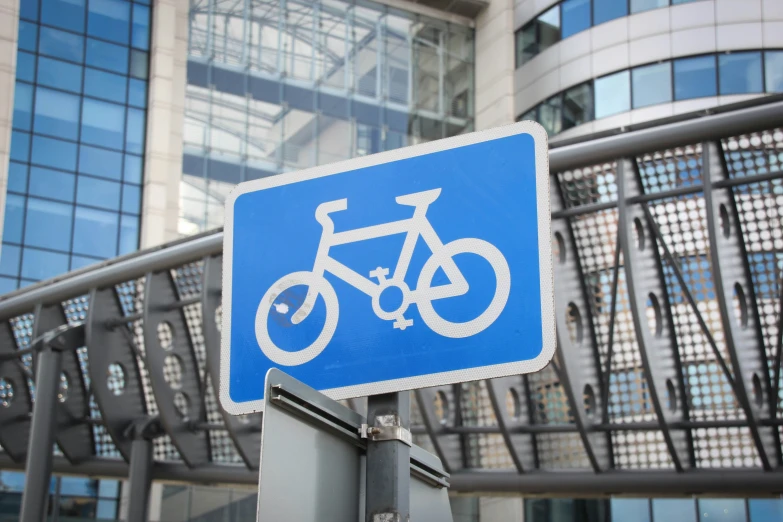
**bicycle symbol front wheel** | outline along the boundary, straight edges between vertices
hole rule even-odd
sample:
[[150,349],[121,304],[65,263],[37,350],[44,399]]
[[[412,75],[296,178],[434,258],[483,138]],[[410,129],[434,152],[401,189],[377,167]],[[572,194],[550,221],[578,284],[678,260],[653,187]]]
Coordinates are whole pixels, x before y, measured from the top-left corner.
[[495,293],[488,307],[477,317],[469,321],[458,323],[449,321],[439,316],[435,310],[430,300],[422,300],[418,302],[418,310],[424,322],[436,333],[442,336],[452,338],[464,338],[477,334],[491,325],[499,316],[505,307],[509,296],[511,280],[509,267],[505,258],[499,250],[492,244],[476,238],[463,238],[448,243],[430,257],[424,265],[417,282],[417,293],[428,294],[434,275],[447,259],[463,253],[476,254],[489,262],[495,274],[496,284]]
[[[329,282],[322,276],[306,271],[290,273],[276,281],[266,292],[262,298],[257,310],[255,321],[255,329],[256,339],[262,351],[269,359],[278,364],[286,366],[297,366],[308,362],[320,354],[330,341],[336,329],[339,316],[339,305],[335,291]],[[290,288],[301,285],[308,287],[308,297],[314,292],[321,295],[326,305],[326,317],[323,328],[315,341],[305,348],[295,351],[289,351],[279,348],[271,339],[268,328],[268,318],[278,296]],[[304,315],[303,319],[311,312],[301,308],[293,312],[292,317]],[[305,301],[315,304],[316,295]]]

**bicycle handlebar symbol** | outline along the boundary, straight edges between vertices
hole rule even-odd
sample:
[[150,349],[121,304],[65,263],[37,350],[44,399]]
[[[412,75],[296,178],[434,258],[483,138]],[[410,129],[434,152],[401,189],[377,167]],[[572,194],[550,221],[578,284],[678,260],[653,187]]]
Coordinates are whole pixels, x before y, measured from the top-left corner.
[[[489,327],[499,316],[507,303],[511,282],[508,264],[504,256],[494,245],[478,238],[462,238],[443,244],[426,216],[427,208],[440,196],[441,188],[396,197],[396,203],[414,207],[413,217],[407,219],[335,233],[331,213],[347,209],[347,198],[321,203],[315,211],[315,218],[323,229],[312,271],[293,272],[279,279],[264,293],[257,310],[255,320],[256,339],[263,353],[275,363],[286,366],[301,365],[317,357],[328,344],[335,332],[339,317],[339,303],[333,287],[323,275],[328,272],[371,297],[372,310],[382,320],[394,321],[392,327],[404,330],[414,323],[404,315],[410,305],[416,304],[422,319],[429,328],[441,336],[452,338],[463,338],[475,335]],[[465,295],[469,289],[469,284],[453,260],[454,256],[463,253],[476,254],[488,261],[495,273],[496,283],[495,293],[488,307],[474,319],[459,323],[451,322],[439,316],[432,306],[432,301]],[[317,339],[308,346],[298,351],[288,351],[280,348],[271,340],[268,329],[269,313],[286,314],[291,310],[288,302],[277,302],[279,296],[288,289],[300,285],[307,286],[307,294],[299,308],[293,312],[290,322],[296,326],[309,316],[319,294],[323,297],[326,307],[326,318],[324,326]],[[402,233],[406,234],[398,262],[391,277],[388,268],[378,267],[366,278],[328,255],[331,247]],[[411,290],[404,281],[419,237],[423,239],[432,253],[421,270],[415,289]],[[396,310],[388,311],[380,307],[380,296],[388,287],[396,287],[402,292],[402,301]],[[439,267],[449,278],[449,284],[431,287],[432,279]]]

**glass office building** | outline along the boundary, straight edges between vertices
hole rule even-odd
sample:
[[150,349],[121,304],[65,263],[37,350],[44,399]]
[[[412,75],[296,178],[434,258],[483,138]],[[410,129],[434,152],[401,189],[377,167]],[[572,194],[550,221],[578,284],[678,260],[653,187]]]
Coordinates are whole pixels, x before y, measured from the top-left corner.
[[21,0],[11,145],[0,270],[0,292],[5,292],[97,262],[138,249],[146,115],[151,9],[149,0]]

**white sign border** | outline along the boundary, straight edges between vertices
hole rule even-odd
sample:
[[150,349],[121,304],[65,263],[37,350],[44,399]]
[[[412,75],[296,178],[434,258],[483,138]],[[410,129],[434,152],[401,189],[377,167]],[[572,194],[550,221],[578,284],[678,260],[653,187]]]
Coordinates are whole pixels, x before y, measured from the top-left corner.
[[[531,121],[524,121],[513,124],[356,158],[297,171],[280,174],[241,183],[230,192],[226,200],[223,246],[223,261],[221,355],[219,398],[224,409],[230,414],[241,415],[264,411],[264,400],[235,403],[229,395],[230,348],[232,291],[231,284],[233,256],[234,203],[243,194],[356,170],[521,134],[530,134],[534,140],[536,167],[536,185],[542,325],[542,351],[535,359],[457,370],[322,390],[323,394],[335,400],[471,381],[537,372],[547,366],[553,357],[556,345],[553,268],[551,249],[550,179],[547,134],[541,125]],[[264,387],[263,380],[258,386]]]

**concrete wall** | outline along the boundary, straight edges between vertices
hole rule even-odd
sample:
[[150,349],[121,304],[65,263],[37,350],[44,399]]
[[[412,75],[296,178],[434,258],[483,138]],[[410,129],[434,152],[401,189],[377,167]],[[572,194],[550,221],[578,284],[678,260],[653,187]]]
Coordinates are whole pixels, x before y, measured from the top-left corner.
[[10,144],[13,114],[17,44],[19,9],[19,0],[0,0],[0,240],[2,237],[9,161],[10,155]]
[[487,8],[476,18],[475,61],[475,129],[482,130],[514,122],[514,0],[491,0]]
[[144,175],[141,229],[141,247],[145,248],[178,238],[177,228],[179,201],[179,187],[182,169],[182,157],[188,33],[188,0],[155,0],[153,9],[145,166]]

